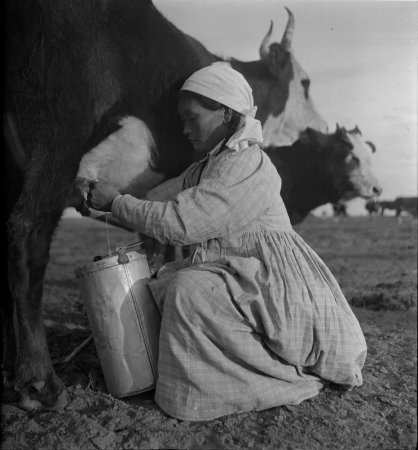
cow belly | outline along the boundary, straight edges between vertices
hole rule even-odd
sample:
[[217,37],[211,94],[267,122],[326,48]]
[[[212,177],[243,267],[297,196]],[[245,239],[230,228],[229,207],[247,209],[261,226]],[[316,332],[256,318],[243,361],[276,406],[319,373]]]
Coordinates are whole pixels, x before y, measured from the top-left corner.
[[113,185],[122,193],[140,197],[144,196],[149,190],[161,182],[164,177],[161,173],[155,172],[150,165],[151,152],[155,150],[155,142],[149,129],[143,121],[131,116],[127,116],[120,120],[119,124],[121,128],[110,135],[94,148],[84,155],[80,163],[76,181],[76,185],[85,186],[85,181],[105,181]]

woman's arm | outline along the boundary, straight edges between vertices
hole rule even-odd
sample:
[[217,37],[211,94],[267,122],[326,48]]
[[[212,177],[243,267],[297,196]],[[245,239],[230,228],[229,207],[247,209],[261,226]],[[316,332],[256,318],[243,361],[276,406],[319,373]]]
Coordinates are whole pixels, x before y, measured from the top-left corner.
[[260,216],[267,208],[273,195],[279,195],[280,189],[280,180],[276,172],[271,171],[271,165],[266,164],[267,156],[257,149],[249,149],[236,156],[229,156],[223,159],[207,178],[202,179],[199,185],[186,190],[177,195],[176,199],[163,202],[156,201],[140,200],[128,195],[119,195],[112,204],[112,214],[122,223],[162,242],[177,245],[183,245],[202,242],[215,237],[221,236],[245,227],[250,222]]
[[178,194],[192,185],[198,184],[199,176],[205,164],[204,160],[194,163],[190,166],[179,176],[165,181],[158,185],[147,193],[145,197],[146,200],[159,201],[163,201],[174,200]]
[[[179,193],[192,185],[195,185],[199,182],[194,180],[197,175],[201,173],[201,168],[205,166],[203,161],[191,165],[179,176],[165,181],[148,191],[144,198],[145,200],[160,201],[174,200]],[[87,203],[89,207],[99,211],[110,211],[112,202],[116,197],[121,194],[115,186],[104,181],[99,181],[92,183],[87,194]]]
[[159,201],[166,201],[174,199],[183,189],[184,173],[177,177],[166,180],[146,193],[145,198],[146,200]]

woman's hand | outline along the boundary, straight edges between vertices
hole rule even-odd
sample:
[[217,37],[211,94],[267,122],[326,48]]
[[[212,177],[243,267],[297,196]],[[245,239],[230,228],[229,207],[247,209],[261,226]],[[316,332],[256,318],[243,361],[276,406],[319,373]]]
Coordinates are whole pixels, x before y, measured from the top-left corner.
[[90,188],[87,195],[87,205],[92,208],[99,211],[111,211],[112,203],[116,196],[121,193],[112,185],[106,182],[102,181],[98,181],[90,184]]

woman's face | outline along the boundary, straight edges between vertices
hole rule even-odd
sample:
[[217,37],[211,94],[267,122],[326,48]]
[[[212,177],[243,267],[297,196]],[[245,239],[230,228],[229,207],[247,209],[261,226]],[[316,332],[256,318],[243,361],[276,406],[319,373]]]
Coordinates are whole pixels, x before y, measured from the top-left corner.
[[221,109],[213,111],[205,108],[197,99],[185,97],[179,99],[178,111],[183,123],[183,132],[191,143],[195,151],[207,153],[224,138],[226,131],[226,126],[224,123],[224,118],[225,110]]

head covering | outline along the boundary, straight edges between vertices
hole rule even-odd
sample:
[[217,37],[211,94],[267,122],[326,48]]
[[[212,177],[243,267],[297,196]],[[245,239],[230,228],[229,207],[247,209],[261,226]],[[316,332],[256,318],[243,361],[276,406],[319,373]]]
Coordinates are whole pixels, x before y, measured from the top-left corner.
[[254,118],[257,110],[253,100],[252,89],[242,74],[232,68],[229,63],[221,62],[216,62],[195,72],[186,80],[181,89],[199,94],[218,102],[245,116],[242,126],[237,131],[227,142],[227,147],[237,150],[246,146],[248,142],[260,143],[263,141],[261,123]]
[[197,93],[216,101],[244,115],[254,117],[257,109],[254,104],[251,88],[241,73],[235,70],[227,63],[222,62],[218,62],[199,70],[194,73],[186,80],[181,89]]

